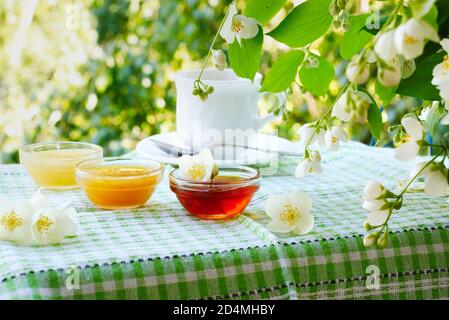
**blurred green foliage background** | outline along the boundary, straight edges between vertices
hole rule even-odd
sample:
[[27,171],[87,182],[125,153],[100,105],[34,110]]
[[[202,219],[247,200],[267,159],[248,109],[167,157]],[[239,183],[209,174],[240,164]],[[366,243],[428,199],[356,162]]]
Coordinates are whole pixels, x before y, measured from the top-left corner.
[[[133,149],[138,141],[152,134],[175,130],[175,90],[172,78],[175,70],[199,67],[222,18],[225,6],[231,1],[207,0],[75,0],[71,1],[43,0],[1,0],[0,5],[0,158],[3,163],[17,162],[20,145],[41,141],[67,140],[92,142],[104,146],[106,155],[119,155]],[[345,80],[344,73],[346,62],[339,58],[338,47],[344,31],[336,30],[313,45],[336,66],[336,76],[326,97],[319,98],[301,92],[299,86],[293,87],[288,103],[288,118],[274,122],[266,131],[277,130],[280,136],[295,139],[300,124],[315,118],[332,102]],[[266,36],[261,71],[264,72],[285,48]],[[360,119],[351,124],[350,131],[353,139],[369,143],[370,137],[362,107]],[[398,103],[384,115],[394,122],[414,104],[406,99]],[[275,26],[297,1],[289,1],[284,9],[271,23]]]

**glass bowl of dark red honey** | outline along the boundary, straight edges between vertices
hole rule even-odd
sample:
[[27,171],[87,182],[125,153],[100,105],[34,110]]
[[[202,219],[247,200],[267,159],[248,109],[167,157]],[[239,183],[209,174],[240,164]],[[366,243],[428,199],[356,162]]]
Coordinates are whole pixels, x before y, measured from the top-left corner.
[[243,212],[254,196],[260,185],[260,174],[258,170],[249,167],[233,165],[219,166],[219,174],[208,182],[194,181],[183,178],[178,169],[172,171],[169,176],[170,186],[171,190],[175,193],[182,206],[191,214],[202,219],[219,220],[231,219]]

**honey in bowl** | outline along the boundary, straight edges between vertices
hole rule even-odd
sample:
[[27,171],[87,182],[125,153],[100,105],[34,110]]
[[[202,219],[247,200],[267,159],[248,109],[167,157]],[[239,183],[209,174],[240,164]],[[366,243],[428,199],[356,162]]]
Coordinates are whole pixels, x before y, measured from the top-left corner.
[[77,181],[86,195],[92,203],[101,208],[106,209],[130,209],[142,206],[148,201],[161,179],[163,172],[163,167],[161,163],[154,161],[146,160],[115,158],[102,158],[104,159],[90,160],[82,162],[77,166],[76,175]]
[[49,143],[41,143],[24,146],[20,150],[20,163],[24,166],[31,177],[41,186],[48,189],[59,190],[73,189],[78,187],[75,177],[75,167],[78,162],[88,159],[101,158],[103,151],[101,147],[93,144],[74,142],[51,142]]
[[174,170],[170,175],[170,188],[176,195],[180,203],[187,211],[193,215],[203,219],[210,219],[214,220],[231,219],[243,212],[259,188],[260,180],[260,176],[258,171],[249,167],[237,166],[223,166],[219,168],[219,174],[209,182],[201,182],[184,179],[180,177],[178,170]]

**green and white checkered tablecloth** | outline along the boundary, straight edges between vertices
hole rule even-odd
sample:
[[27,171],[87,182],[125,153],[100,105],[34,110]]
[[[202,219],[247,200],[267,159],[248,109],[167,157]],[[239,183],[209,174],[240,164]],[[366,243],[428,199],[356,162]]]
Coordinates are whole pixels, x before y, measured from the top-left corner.
[[[19,247],[7,242],[0,242],[0,299],[263,299],[267,298],[282,299],[381,299],[449,298],[449,209],[448,198],[432,198],[420,192],[407,193],[404,208],[395,215],[391,227],[390,245],[385,249],[365,249],[362,243],[366,214],[361,207],[362,188],[367,180],[378,179],[393,188],[397,181],[405,177],[410,166],[394,161],[391,150],[373,148],[357,143],[348,143],[339,152],[323,154],[324,175],[296,179],[292,177],[296,159],[284,159],[278,175],[263,178],[261,188],[245,214],[232,221],[220,222],[199,220],[187,214],[169,189],[167,179],[162,182],[147,206],[136,210],[120,211],[102,211],[93,207],[80,191],[58,192],[45,192],[54,204],[71,199],[79,213],[80,227],[79,236],[57,246]],[[264,214],[264,201],[270,193],[289,193],[295,190],[305,191],[311,195],[316,223],[314,231],[305,236],[277,235],[270,232],[265,227],[268,221]],[[0,192],[14,199],[28,197],[38,188],[19,165],[2,165],[0,169]],[[379,267],[380,287],[374,289],[367,287],[368,266]],[[76,268],[80,281],[80,289],[67,289],[66,282],[70,268]]]

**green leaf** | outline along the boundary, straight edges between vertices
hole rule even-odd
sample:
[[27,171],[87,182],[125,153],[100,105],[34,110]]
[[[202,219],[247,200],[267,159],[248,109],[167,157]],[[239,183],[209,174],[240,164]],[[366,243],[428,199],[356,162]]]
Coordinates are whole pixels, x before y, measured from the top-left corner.
[[276,61],[265,77],[261,90],[275,93],[279,92],[284,91],[289,88],[292,83],[295,79],[298,71],[299,66],[304,58],[304,52],[295,50],[282,55]]
[[386,106],[389,105],[395,96],[397,87],[387,87],[383,86],[376,78],[375,87],[375,91],[379,98],[382,104],[382,105]]
[[382,117],[379,106],[377,104],[375,99],[374,98],[366,88],[362,87],[358,87],[358,90],[364,93],[370,98],[371,102],[368,111],[368,120],[370,131],[372,135],[376,140],[380,140],[382,131],[383,130]]
[[286,1],[287,0],[247,0],[247,4],[244,11],[244,15],[251,17],[257,20],[262,24],[268,23],[270,19],[274,17],[283,7]]
[[434,6],[431,7],[431,8],[421,19],[427,22],[433,27],[437,30],[438,30],[438,11],[436,7]]
[[374,36],[368,32],[364,29],[365,25],[366,19],[369,15],[365,13],[364,15],[352,16],[349,19],[350,27],[349,31],[344,34],[340,47],[340,54],[344,59],[349,60],[363,48]]
[[437,0],[436,4],[438,11],[438,23],[440,24],[449,19],[449,1],[445,0]]
[[251,39],[241,39],[241,45],[236,41],[229,45],[228,51],[228,55],[230,62],[232,68],[238,76],[252,80],[253,80],[256,73],[259,67],[262,55],[263,33],[262,29],[259,26],[259,32],[257,36]]
[[446,54],[445,52],[438,52],[427,57],[416,61],[416,69],[412,76],[406,79],[402,80],[396,92],[402,95],[418,98],[426,100],[439,100],[440,98],[439,93],[436,87],[431,84],[432,78],[433,78],[432,73],[435,66],[443,61],[443,59]]
[[318,60],[318,66],[307,66],[305,65],[300,69],[299,76],[302,84],[305,89],[316,95],[324,95],[327,91],[330,83],[334,77],[335,73],[333,65],[323,58],[312,54],[313,57]]
[[375,102],[372,102],[369,107],[368,112],[368,121],[371,133],[376,140],[380,140],[381,133],[383,128],[382,122],[382,118],[381,113],[379,108]]
[[274,29],[268,35],[281,42],[291,47],[302,47],[309,44],[323,35],[329,28],[332,21],[332,17],[329,12],[330,0],[310,0],[295,7],[289,15]]

